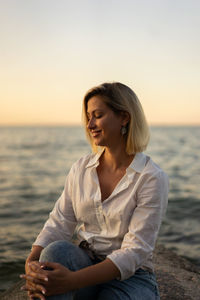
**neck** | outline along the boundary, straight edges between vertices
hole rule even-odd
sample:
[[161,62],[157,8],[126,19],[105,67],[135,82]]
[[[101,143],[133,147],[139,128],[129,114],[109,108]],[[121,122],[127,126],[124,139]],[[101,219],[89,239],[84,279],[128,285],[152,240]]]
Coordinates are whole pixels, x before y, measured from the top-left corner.
[[125,147],[117,147],[114,149],[113,147],[112,149],[107,147],[106,146],[105,151],[103,157],[104,162],[108,167],[114,171],[118,169],[124,168],[126,169],[133,159],[134,157],[134,155],[128,155],[125,150]]

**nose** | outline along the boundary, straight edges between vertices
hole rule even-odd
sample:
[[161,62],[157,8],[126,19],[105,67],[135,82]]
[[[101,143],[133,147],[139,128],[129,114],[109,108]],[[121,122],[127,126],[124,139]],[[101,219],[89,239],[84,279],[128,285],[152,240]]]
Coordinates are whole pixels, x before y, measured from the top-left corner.
[[88,119],[87,128],[89,129],[93,129],[95,126],[95,121],[93,117],[89,120]]

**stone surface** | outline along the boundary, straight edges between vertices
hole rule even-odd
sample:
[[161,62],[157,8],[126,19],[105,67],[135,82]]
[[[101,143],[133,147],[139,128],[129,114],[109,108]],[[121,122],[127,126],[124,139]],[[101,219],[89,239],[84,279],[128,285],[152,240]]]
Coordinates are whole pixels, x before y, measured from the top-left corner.
[[155,272],[157,277],[161,298],[163,300],[200,300],[200,268],[196,266],[187,260],[177,255],[171,251],[166,249],[162,246],[158,245],[155,252],[154,257]]
[[[166,249],[161,245],[157,245],[154,256],[155,270],[160,291],[161,300],[200,300],[200,268],[196,266],[187,260],[177,255],[171,251]],[[21,291],[20,288],[25,282],[22,280],[15,285],[7,291],[0,295],[0,300],[27,300],[26,292]]]
[[20,288],[24,285],[25,281],[24,280],[20,280],[19,282],[9,289],[0,295],[0,299],[3,300],[27,300],[28,298],[26,292],[20,290]]

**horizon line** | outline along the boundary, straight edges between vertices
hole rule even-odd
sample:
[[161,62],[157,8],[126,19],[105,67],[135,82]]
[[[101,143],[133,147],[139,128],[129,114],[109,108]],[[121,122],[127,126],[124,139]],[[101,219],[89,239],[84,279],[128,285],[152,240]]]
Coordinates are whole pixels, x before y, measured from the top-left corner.
[[[81,123],[22,123],[10,124],[2,123],[1,125],[0,123],[0,127],[83,127],[85,126]],[[148,124],[151,127],[186,127],[184,126],[191,127],[199,127],[200,125],[200,123],[152,123],[154,122]]]

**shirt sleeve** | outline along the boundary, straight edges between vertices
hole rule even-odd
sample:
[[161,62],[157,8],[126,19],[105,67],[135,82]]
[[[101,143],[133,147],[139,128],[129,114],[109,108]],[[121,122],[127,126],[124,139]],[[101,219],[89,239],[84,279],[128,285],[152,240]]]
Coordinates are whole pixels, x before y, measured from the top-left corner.
[[37,245],[45,247],[52,242],[59,240],[71,240],[73,234],[76,226],[77,222],[74,212],[72,202],[72,191],[73,187],[74,171],[73,167],[72,167],[66,179],[65,186],[63,191],[61,195],[57,201],[44,226],[33,245]]
[[118,268],[120,270],[121,276],[120,280],[125,280],[134,274],[137,269],[141,267],[144,261],[150,257],[155,246],[155,244],[163,216],[166,210],[168,198],[168,176],[162,171],[160,171],[155,174],[144,174],[141,179],[141,181],[136,194],[137,205],[130,221],[128,231],[125,235],[120,249],[114,250],[111,254],[107,256]]

